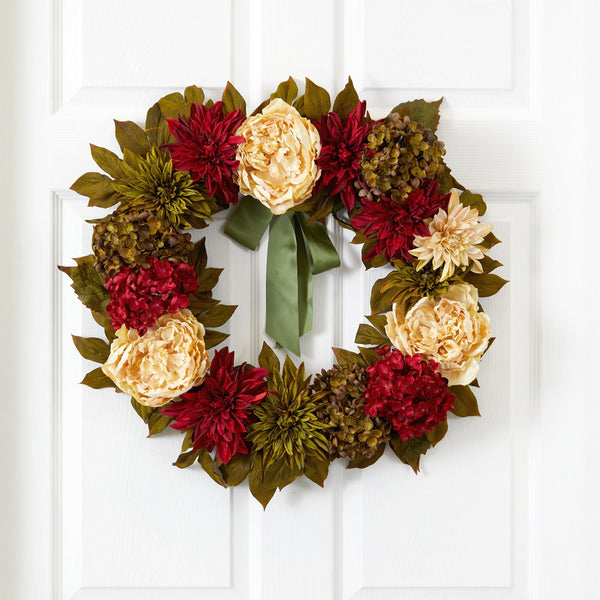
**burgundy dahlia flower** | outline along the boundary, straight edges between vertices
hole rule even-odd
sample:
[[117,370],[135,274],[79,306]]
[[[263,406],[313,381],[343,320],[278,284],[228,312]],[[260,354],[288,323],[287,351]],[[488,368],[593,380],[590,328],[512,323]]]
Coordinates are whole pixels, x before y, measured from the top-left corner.
[[377,255],[382,255],[388,262],[394,259],[400,259],[411,264],[415,258],[409,253],[414,246],[414,239],[416,235],[425,237],[429,235],[429,228],[424,220],[435,215],[440,208],[447,209],[450,194],[442,195],[438,193],[438,180],[426,180],[422,187],[410,193],[403,202],[399,203],[384,196],[380,196],[375,200],[364,200],[360,212],[352,218],[351,225],[355,230],[362,230],[366,237],[373,235],[378,239],[376,243],[365,256],[366,261]]
[[448,389],[448,383],[437,371],[439,366],[434,360],[425,360],[419,355],[404,355],[398,350],[387,347],[380,351],[386,353],[382,359],[366,369],[369,379],[366,387],[364,412],[373,418],[380,417],[388,421],[403,441],[420,436],[434,429],[447,418],[447,411],[454,409],[454,396]]
[[165,313],[175,314],[189,305],[189,295],[198,289],[197,275],[191,265],[163,260],[153,257],[148,259],[148,267],[137,269],[125,266],[120,269],[117,274],[105,280],[105,286],[111,297],[106,309],[107,313],[112,319],[112,325],[116,330],[124,324],[129,328],[136,329],[141,336],[153,326],[158,318]]
[[314,123],[319,132],[322,146],[320,154],[316,161],[322,172],[319,187],[326,186],[329,196],[339,195],[349,212],[354,208],[357,196],[357,192],[354,186],[354,182],[360,173],[360,162],[372,124],[365,123],[366,102],[362,101],[349,113],[346,119],[342,120],[336,113],[332,112],[325,116],[319,121]]
[[175,417],[170,427],[182,431],[193,429],[192,439],[194,451],[204,448],[210,451],[216,447],[217,457],[226,464],[236,454],[248,454],[248,449],[243,438],[252,415],[250,406],[260,403],[265,397],[267,393],[265,378],[270,371],[262,368],[246,368],[246,362],[234,368],[234,352],[230,352],[227,347],[216,352],[210,367],[210,372],[197,391],[188,392],[181,396],[182,400],[174,402],[162,410],[163,414]]
[[162,146],[170,150],[174,167],[180,171],[188,171],[195,181],[203,180],[209,194],[229,204],[237,203],[238,188],[233,179],[233,174],[237,168],[236,151],[239,144],[244,142],[244,138],[234,134],[245,118],[240,109],[223,114],[223,102],[218,101],[209,110],[202,104],[192,104],[189,120],[181,116],[177,119],[166,119],[170,131],[177,141]]

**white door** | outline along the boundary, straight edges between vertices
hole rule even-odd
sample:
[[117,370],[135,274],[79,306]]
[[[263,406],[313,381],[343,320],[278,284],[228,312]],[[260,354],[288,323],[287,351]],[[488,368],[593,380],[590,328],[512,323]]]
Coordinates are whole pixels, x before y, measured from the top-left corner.
[[[595,29],[600,20],[596,0],[306,0],[294,3],[271,0],[178,0],[4,0],[0,27],[3,61],[2,203],[3,368],[1,597],[10,600],[188,600],[305,600],[557,600],[595,597],[598,587],[598,508],[598,396],[590,374],[596,372],[598,322],[593,290],[598,268],[591,257],[597,209],[598,120],[592,100],[597,81]],[[229,79],[255,107],[287,76],[307,77],[336,93],[350,74],[373,116],[382,116],[402,100],[445,97],[439,134],[447,146],[447,160],[459,180],[485,196],[497,235],[505,242],[494,250],[511,285],[485,304],[498,338],[480,370],[480,419],[453,419],[446,439],[424,458],[419,476],[388,454],[362,473],[335,464],[323,490],[303,480],[278,493],[264,512],[245,485],[225,491],[198,469],[172,468],[181,440],[176,432],[146,440],[144,426],[121,396],[77,385],[87,366],[70,343],[70,334],[95,334],[95,326],[55,267],[89,251],[90,227],[83,221],[96,215],[68,187],[83,171],[94,170],[87,143],[115,149],[112,119],[142,121],[147,108],[164,94],[196,83],[215,99]],[[337,230],[333,232],[344,266],[315,280],[315,326],[301,349],[309,371],[332,364],[331,346],[351,347],[375,275],[360,270],[358,250]],[[263,337],[265,244],[253,255],[220,236],[221,218],[207,232],[210,264],[226,268],[217,292],[225,302],[241,304],[229,326],[237,357],[255,362]]]

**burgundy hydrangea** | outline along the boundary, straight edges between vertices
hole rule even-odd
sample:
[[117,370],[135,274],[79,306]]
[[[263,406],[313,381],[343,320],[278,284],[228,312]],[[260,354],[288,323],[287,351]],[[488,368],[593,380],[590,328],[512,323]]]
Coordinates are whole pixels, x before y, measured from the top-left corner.
[[147,260],[149,266],[138,269],[123,266],[117,274],[105,280],[105,286],[109,293],[111,299],[107,306],[107,313],[112,319],[112,325],[116,330],[123,324],[130,328],[136,329],[141,336],[153,326],[158,318],[165,313],[175,314],[189,305],[189,295],[197,290],[198,284],[196,273],[191,265],[163,260],[153,257]]
[[421,436],[446,420],[448,411],[454,409],[454,396],[448,389],[448,383],[437,371],[439,366],[434,360],[425,360],[419,355],[403,355],[399,350],[386,347],[380,351],[384,356],[373,365],[367,368],[368,380],[365,395],[365,413],[372,417],[381,417],[389,422],[402,441]]
[[192,430],[193,450],[204,448],[210,451],[216,447],[217,457],[226,464],[236,454],[248,454],[248,449],[243,438],[251,418],[251,406],[260,403],[265,397],[267,393],[265,378],[269,373],[268,369],[258,368],[246,368],[246,362],[234,368],[234,352],[230,352],[227,347],[215,353],[209,373],[198,390],[183,394],[180,401],[174,402],[162,410],[163,414],[174,417],[171,427],[181,431]]
[[414,236],[429,236],[429,228],[424,220],[435,215],[440,208],[447,210],[450,194],[438,194],[438,180],[425,180],[422,187],[409,194],[402,204],[380,195],[376,200],[364,200],[361,212],[354,216],[350,225],[356,230],[362,230],[366,237],[375,235],[377,239],[376,243],[365,255],[365,259],[369,260],[378,255],[383,255],[388,262],[394,259],[400,259],[412,264],[414,257],[409,252],[414,246]]
[[191,177],[196,181],[203,181],[209,194],[229,204],[236,204],[239,191],[233,179],[233,174],[237,168],[236,151],[239,144],[244,142],[244,138],[234,134],[245,118],[240,109],[224,114],[222,101],[218,101],[209,110],[202,104],[192,104],[189,120],[181,116],[177,119],[166,119],[170,132],[178,142],[164,145],[171,151],[173,164],[177,170],[190,172]]
[[366,102],[362,101],[349,113],[346,119],[342,120],[337,113],[331,112],[314,124],[319,131],[322,147],[320,154],[316,161],[322,172],[319,182],[319,188],[326,186],[329,196],[339,195],[349,212],[355,205],[357,194],[354,183],[360,172],[360,162],[372,124],[364,122],[366,107]]

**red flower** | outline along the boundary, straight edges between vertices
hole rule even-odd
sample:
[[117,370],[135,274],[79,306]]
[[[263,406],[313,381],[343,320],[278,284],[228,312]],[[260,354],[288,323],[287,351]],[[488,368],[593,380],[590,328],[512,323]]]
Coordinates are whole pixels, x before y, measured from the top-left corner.
[[129,328],[137,329],[139,334],[143,335],[149,327],[153,326],[158,318],[167,312],[175,314],[189,305],[189,294],[195,292],[198,287],[197,276],[192,266],[184,263],[177,263],[152,257],[147,261],[150,266],[136,270],[129,267],[122,267],[117,274],[105,280],[105,286],[109,293],[111,299],[106,308],[107,313],[112,319],[112,326],[117,330],[123,323]]
[[236,136],[235,132],[244,120],[244,115],[239,109],[223,115],[223,102],[218,101],[209,110],[202,104],[192,104],[189,120],[181,116],[177,119],[167,119],[167,124],[172,135],[177,139],[177,143],[170,143],[163,146],[171,151],[173,164],[177,170],[190,172],[191,177],[196,181],[200,180],[204,181],[209,194],[222,200],[228,204],[233,204],[237,202],[238,189],[233,180],[233,173],[239,164],[235,157],[238,144],[244,142],[244,137]]
[[322,120],[314,123],[319,132],[322,146],[320,154],[316,161],[317,165],[321,168],[322,174],[319,184],[319,189],[326,185],[330,197],[339,194],[348,211],[354,208],[357,195],[354,185],[360,171],[360,162],[372,124],[364,123],[364,118],[366,110],[366,102],[362,101],[349,113],[344,122],[337,114],[332,112],[327,115],[323,116]]
[[261,368],[246,368],[246,362],[234,368],[234,352],[229,352],[228,347],[216,352],[210,368],[210,372],[198,390],[181,395],[182,400],[174,402],[162,410],[163,414],[176,417],[170,427],[182,431],[193,429],[192,439],[194,451],[204,448],[210,451],[216,446],[217,457],[226,464],[236,454],[248,454],[248,449],[243,438],[251,418],[251,405],[260,403],[265,397],[267,393],[265,378],[270,370]]
[[437,193],[438,185],[437,180],[426,180],[421,188],[410,193],[402,203],[396,202],[384,196],[380,196],[377,200],[364,200],[361,212],[354,216],[350,225],[356,230],[362,230],[366,237],[375,235],[377,239],[376,243],[365,255],[364,259],[369,260],[378,255],[383,255],[388,262],[394,259],[401,259],[408,263],[413,263],[414,257],[408,252],[414,247],[414,235],[429,236],[429,226],[423,221],[435,215],[440,208],[447,209],[450,194],[441,195]]
[[448,383],[437,371],[439,365],[433,360],[426,361],[419,355],[403,355],[399,350],[386,347],[380,351],[386,355],[366,370],[369,377],[365,394],[365,413],[372,417],[381,417],[390,422],[402,441],[421,436],[446,420],[448,411],[454,409],[454,395],[448,391]]

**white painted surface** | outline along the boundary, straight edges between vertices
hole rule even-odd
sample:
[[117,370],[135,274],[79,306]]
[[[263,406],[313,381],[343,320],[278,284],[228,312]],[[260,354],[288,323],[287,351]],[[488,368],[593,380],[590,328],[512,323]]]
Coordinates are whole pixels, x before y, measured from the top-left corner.
[[[597,267],[571,239],[571,231],[589,232],[597,196],[595,180],[597,121],[592,110],[594,25],[600,16],[593,0],[566,3],[555,0],[403,0],[399,2],[353,0],[292,3],[261,1],[200,2],[16,0],[3,3],[1,27],[4,129],[2,251],[3,381],[2,456],[2,598],[9,600],[249,599],[382,600],[536,600],[593,597],[598,586],[598,549],[593,537],[598,528],[598,394],[586,374],[597,369],[590,275]],[[287,75],[308,76],[333,91],[351,74],[376,117],[407,98],[446,96],[440,135],[447,143],[449,163],[458,179],[487,198],[488,217],[505,243],[493,249],[511,283],[502,293],[483,302],[498,338],[481,366],[480,419],[452,419],[448,437],[425,457],[418,478],[389,454],[365,472],[348,472],[335,464],[323,491],[307,481],[296,482],[274,498],[264,513],[245,486],[222,491],[199,470],[171,468],[181,437],[173,432],[148,440],[141,422],[120,396],[77,386],[86,366],[69,341],[70,333],[93,334],[95,326],[54,266],[89,250],[91,210],[67,188],[79,174],[94,168],[86,146],[89,142],[116,149],[111,118],[141,120],[150,103],[175,87],[195,82],[214,94],[229,78],[255,106]],[[343,261],[340,271],[315,278],[315,331],[301,343],[307,366],[313,370],[331,365],[330,345],[350,347],[377,273],[362,273],[357,250],[339,230],[332,231]],[[230,324],[231,342],[239,359],[255,360],[263,336],[265,244],[253,255],[220,236],[221,217],[207,231],[210,265],[225,267],[217,296],[240,306]]]

